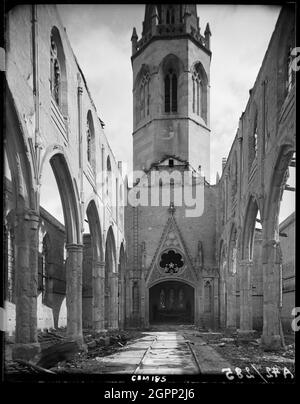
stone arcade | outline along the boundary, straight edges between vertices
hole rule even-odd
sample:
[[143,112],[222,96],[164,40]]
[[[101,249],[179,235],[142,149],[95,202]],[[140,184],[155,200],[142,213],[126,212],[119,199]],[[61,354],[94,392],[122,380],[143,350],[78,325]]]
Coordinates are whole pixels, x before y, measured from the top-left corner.
[[[255,329],[261,330],[263,347],[277,349],[281,344],[281,314],[290,312],[294,305],[293,298],[282,298],[282,293],[294,293],[294,258],[286,266],[283,261],[288,255],[288,247],[280,248],[283,231],[293,240],[293,231],[289,229],[294,219],[289,217],[279,229],[278,217],[282,195],[286,185],[289,167],[295,165],[295,73],[291,68],[291,50],[295,45],[295,14],[291,6],[282,9],[265,56],[245,109],[241,116],[228,158],[224,159],[222,175],[213,186],[210,182],[210,93],[211,31],[208,23],[201,35],[196,5],[146,5],[141,39],[134,28],[132,34],[133,108],[133,167],[141,173],[132,189],[143,185],[150,198],[154,191],[159,195],[159,204],[133,206],[126,204],[127,178],[112,152],[83,74],[74,55],[55,6],[48,5],[18,6],[8,12],[6,55],[6,134],[4,143],[5,171],[5,209],[4,214],[7,335],[14,343],[13,356],[19,358],[31,358],[39,352],[37,329],[66,326],[68,337],[82,342],[82,328],[92,328],[97,331],[130,327],[144,328],[156,323],[190,323],[210,329],[227,328],[246,336]],[[52,169],[60,195],[64,219],[64,226],[39,205],[46,179],[43,174],[47,165]],[[188,184],[181,181],[185,174],[202,179],[204,210],[202,215],[194,217],[185,214],[191,208],[181,201]],[[163,203],[163,191],[170,193],[169,203]],[[289,332],[289,314],[285,314],[284,326]],[[154,172],[158,174],[156,183],[149,180]],[[262,229],[255,230],[258,221]],[[85,220],[90,231],[85,231]]]

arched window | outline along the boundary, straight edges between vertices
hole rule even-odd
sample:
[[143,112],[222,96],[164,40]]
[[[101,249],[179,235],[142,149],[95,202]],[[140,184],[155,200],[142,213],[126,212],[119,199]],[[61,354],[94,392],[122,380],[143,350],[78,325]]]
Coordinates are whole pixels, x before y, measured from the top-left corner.
[[177,112],[177,76],[175,72],[172,68],[170,68],[167,73],[165,77],[165,112]]
[[250,171],[253,163],[253,162],[257,156],[258,148],[258,117],[257,108],[255,105],[254,109],[255,108],[253,116],[253,120],[252,133],[250,133],[249,140],[249,169]]
[[54,26],[51,31],[50,42],[50,91],[53,98],[55,102],[59,108],[63,116],[67,117],[67,83],[66,74],[65,57],[60,36],[58,29]]
[[237,231],[235,227],[232,228],[232,229],[229,246],[229,259],[228,263],[229,265],[229,272],[232,274],[236,274],[237,268]]
[[196,88],[195,79],[193,75],[192,79],[193,93],[192,97],[193,96],[192,108],[193,112],[194,114],[196,110],[195,99],[195,86]]
[[257,145],[258,140],[257,125],[257,119],[256,117],[254,130],[253,137],[253,145],[255,154],[255,158],[257,155]]
[[87,157],[89,162],[91,163],[91,133],[89,125],[89,122],[87,122]]
[[50,52],[51,58],[51,79],[50,83],[51,87],[51,93],[57,104],[59,107],[61,104],[61,70],[58,58],[58,53],[57,46],[54,39],[53,35],[51,35],[51,48]]
[[110,158],[108,155],[107,159],[106,174],[106,191],[107,195],[111,200],[112,198],[112,172]]
[[173,6],[168,6],[166,13],[166,24],[175,24],[175,11]]
[[234,153],[230,171],[231,190],[232,199],[234,199],[237,191],[238,172],[237,167],[237,152],[235,151]]
[[286,89],[288,94],[291,90],[295,82],[295,72],[293,68],[293,59],[292,52],[293,48],[291,47],[290,46],[288,50],[287,63],[287,76]]
[[167,9],[166,16],[166,24],[170,24],[170,11],[171,10]]
[[199,116],[207,123],[207,87],[208,83],[206,74],[201,64],[197,63],[194,68],[192,72],[193,93],[193,97],[192,104],[193,113],[195,113]]
[[149,73],[145,73],[140,83],[139,95],[140,105],[140,119],[142,119],[149,115],[150,98],[149,85],[150,77]]
[[206,281],[205,283],[204,290],[204,311],[207,312],[211,312],[212,310],[212,286],[210,281]]
[[87,116],[86,132],[87,150],[87,159],[93,170],[95,172],[96,167],[95,156],[95,137],[93,120],[91,111],[89,109]]

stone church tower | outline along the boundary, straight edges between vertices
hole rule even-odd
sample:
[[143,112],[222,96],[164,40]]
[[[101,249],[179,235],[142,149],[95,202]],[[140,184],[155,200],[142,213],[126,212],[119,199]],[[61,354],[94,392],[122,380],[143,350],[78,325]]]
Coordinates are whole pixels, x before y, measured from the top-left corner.
[[146,5],[141,39],[138,40],[135,28],[132,35],[133,103],[133,133],[134,169],[148,169],[154,163],[169,155],[176,157],[189,162],[195,170],[201,165],[205,177],[209,179],[210,133],[210,113],[209,104],[210,62],[211,58],[210,43],[210,31],[208,23],[203,36],[200,32],[199,21],[197,14],[196,5],[169,5]]
[[[129,326],[147,326],[158,323],[180,323],[184,322],[200,324],[204,322],[211,327],[215,325],[218,314],[218,286],[215,256],[216,198],[215,187],[211,187],[208,182],[210,173],[210,110],[209,106],[210,72],[210,29],[208,23],[202,35],[195,5],[146,5],[141,39],[134,28],[132,36],[133,102],[133,169],[141,173],[132,190],[148,199],[135,206],[128,205],[125,214],[126,236],[128,253],[126,288],[126,321]],[[202,184],[199,190],[201,210],[196,214],[190,212],[184,197],[186,191],[193,191],[197,182]],[[184,181],[185,175],[190,176],[191,182]],[[155,195],[159,195],[158,203],[153,202]]]

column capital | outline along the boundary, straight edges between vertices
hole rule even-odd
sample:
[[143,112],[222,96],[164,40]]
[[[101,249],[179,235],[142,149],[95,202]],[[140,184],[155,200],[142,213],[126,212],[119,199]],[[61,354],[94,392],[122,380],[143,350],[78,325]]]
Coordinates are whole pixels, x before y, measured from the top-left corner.
[[65,245],[65,247],[68,252],[73,251],[82,251],[83,249],[83,245],[81,244],[69,243]]
[[39,225],[40,217],[37,211],[30,209],[27,208],[23,210],[16,212],[16,224],[21,223],[27,222],[27,223],[31,222],[31,228],[37,230]]
[[274,239],[269,239],[271,240],[264,240],[262,244],[262,263],[265,264],[269,262],[280,263],[282,263],[282,255],[280,247],[280,242]]
[[263,239],[262,245],[263,249],[265,247],[275,247],[281,243],[275,239]]
[[101,268],[105,267],[105,261],[99,260],[100,259],[95,259],[94,261],[93,259],[93,264],[98,267],[102,267]]
[[109,275],[109,277],[114,279],[115,278],[116,279],[120,277],[119,273],[117,272],[110,272]]
[[27,208],[25,208],[21,210],[16,212],[16,216],[19,218],[23,218],[26,220],[34,220],[39,221],[40,216],[38,212],[35,210]]
[[248,259],[242,259],[240,260],[239,261],[239,266],[253,266],[253,261],[252,261]]

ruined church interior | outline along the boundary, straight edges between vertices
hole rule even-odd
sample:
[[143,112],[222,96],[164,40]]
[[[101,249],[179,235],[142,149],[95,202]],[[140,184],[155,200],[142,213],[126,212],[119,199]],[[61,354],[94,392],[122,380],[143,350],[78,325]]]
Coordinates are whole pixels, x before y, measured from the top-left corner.
[[[235,133],[231,134],[229,152],[222,160],[222,167],[216,175],[212,174],[215,110],[213,97],[214,25],[202,19],[200,6],[180,4],[148,4],[143,7],[143,19],[130,29],[128,61],[132,74],[132,92],[127,94],[128,103],[132,103],[131,132],[126,134],[132,153],[133,181],[122,162],[116,158],[101,112],[101,108],[92,97],[95,90],[81,68],[57,5],[15,5],[5,15],[6,54],[3,157],[4,163],[3,189],[4,313],[4,352],[8,370],[21,361],[29,367],[56,369],[57,363],[67,360],[64,353],[50,347],[63,341],[69,350],[71,342],[86,355],[93,350],[107,349],[110,340],[119,349],[126,349],[125,338],[142,338],[140,344],[151,350],[158,342],[164,347],[164,337],[175,351],[175,341],[188,347],[185,355],[196,363],[202,373],[206,372],[205,354],[185,342],[195,332],[216,350],[220,362],[234,360],[226,350],[233,340],[279,355],[285,350],[293,362],[295,301],[295,202],[287,215],[283,217],[285,197],[295,197],[296,137],[296,74],[294,57],[296,20],[293,3],[278,7],[278,17],[270,32],[270,39],[245,105],[240,105]],[[153,368],[140,358],[128,372],[152,372]],[[90,373],[104,373],[105,353],[101,357]],[[178,373],[197,373],[190,364],[182,365],[179,360]],[[122,365],[122,351],[118,363],[123,374],[131,362]],[[52,363],[46,361],[45,353],[48,348],[52,358],[60,353]],[[101,61],[95,60],[96,67],[101,71]],[[162,372],[167,371],[162,358]]]

